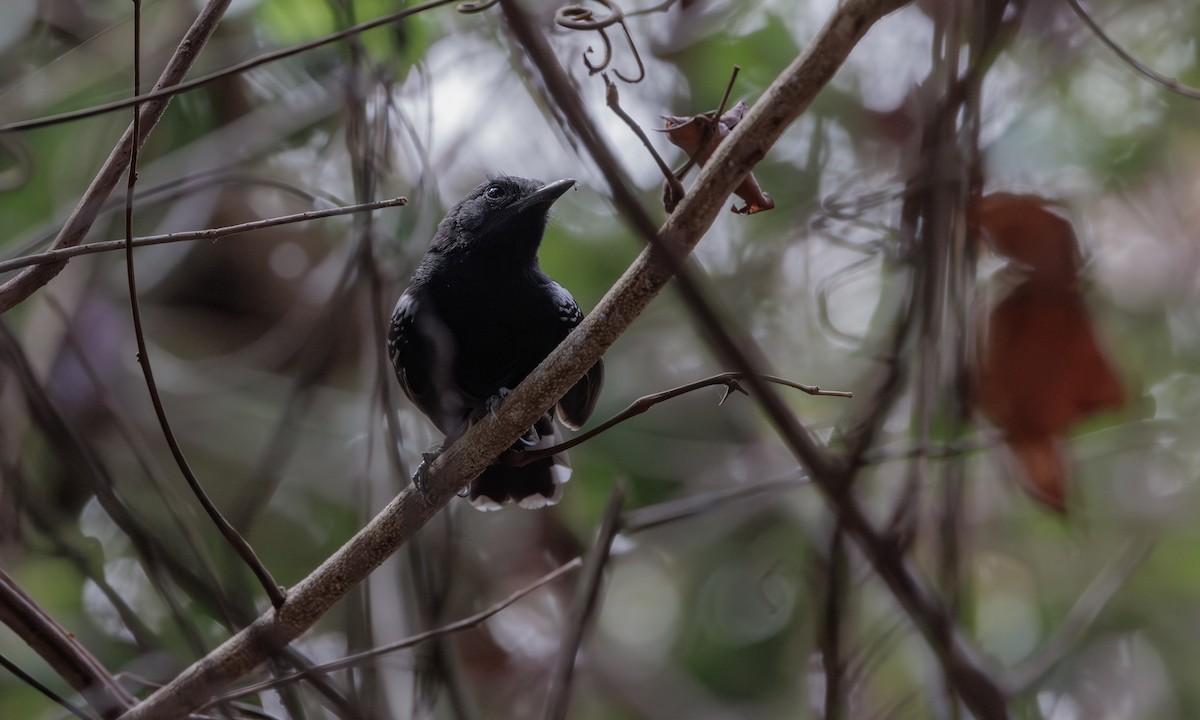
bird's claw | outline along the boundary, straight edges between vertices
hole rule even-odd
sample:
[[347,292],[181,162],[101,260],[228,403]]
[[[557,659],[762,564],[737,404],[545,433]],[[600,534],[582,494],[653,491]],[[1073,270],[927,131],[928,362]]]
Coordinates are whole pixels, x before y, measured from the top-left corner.
[[488,398],[485,402],[485,409],[491,416],[493,420],[497,419],[497,411],[503,401],[511,391],[508,387],[500,387],[496,394]]
[[439,447],[432,450],[421,453],[422,461],[415,471],[412,477],[412,481],[416,489],[424,497],[428,498],[428,478],[431,464],[443,453],[443,448]]

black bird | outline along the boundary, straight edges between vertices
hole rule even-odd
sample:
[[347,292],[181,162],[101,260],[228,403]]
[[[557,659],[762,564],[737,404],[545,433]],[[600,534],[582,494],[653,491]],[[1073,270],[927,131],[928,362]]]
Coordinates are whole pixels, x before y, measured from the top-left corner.
[[[390,357],[404,393],[447,437],[443,447],[457,439],[471,423],[493,410],[504,395],[521,381],[581,322],[583,314],[571,294],[542,271],[536,258],[552,203],[576,183],[570,178],[547,184],[528,179],[500,175],[480,184],[446,214],[393,313],[388,338]],[[532,509],[556,503],[571,472],[564,452],[521,467],[493,465],[471,484],[468,497],[476,507],[491,510],[511,501]],[[604,377],[600,360],[557,404],[557,419],[577,430],[593,411]],[[512,448],[537,449],[558,444],[555,409],[551,408]]]

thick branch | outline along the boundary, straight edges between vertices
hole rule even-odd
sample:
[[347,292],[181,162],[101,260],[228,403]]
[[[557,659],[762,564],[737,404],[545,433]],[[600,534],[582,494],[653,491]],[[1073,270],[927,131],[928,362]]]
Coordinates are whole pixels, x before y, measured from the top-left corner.
[[[672,278],[660,253],[643,252],[575,331],[512,392],[494,414],[486,415],[434,461],[425,477],[425,495],[409,486],[364,528],[288,594],[286,603],[276,611],[269,611],[125,715],[125,720],[180,717],[195,709],[234,680],[263,662],[275,649],[299,636],[418,530],[470,480],[478,475],[579,379],[583,376]],[[822,89],[866,30],[882,16],[905,4],[906,0],[854,0],[841,5],[810,46],[772,85],[734,132],[721,144],[693,187],[657,235],[663,244],[682,254],[690,251],[709,228],[736,185]]]
[[0,569],[0,620],[24,641],[75,690],[81,693],[102,717],[112,717],[115,710],[132,706],[135,699],[121,687],[105,667],[68,631],[24,593],[12,578]]

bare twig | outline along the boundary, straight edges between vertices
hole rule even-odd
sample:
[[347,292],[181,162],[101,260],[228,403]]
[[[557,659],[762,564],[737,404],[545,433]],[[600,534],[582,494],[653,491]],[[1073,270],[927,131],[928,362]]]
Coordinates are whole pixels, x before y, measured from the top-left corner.
[[717,108],[714,113],[715,118],[720,119],[724,112],[741,69],[740,65],[734,65],[732,69],[730,78],[725,89],[721,100]]
[[1010,694],[1017,695],[1025,692],[1049,673],[1057,664],[1083,637],[1107,604],[1125,584],[1128,579],[1149,555],[1155,544],[1153,538],[1135,538],[1126,543],[1121,554],[1106,567],[1083,591],[1075,604],[1050,638],[1031,656],[1009,671],[1005,680],[1005,687]]
[[[261,229],[354,213],[365,212],[408,204],[406,197],[398,197],[389,200],[316,210],[196,231],[184,231],[139,237],[132,239],[132,247],[139,247],[198,240],[217,240],[234,235]],[[77,256],[121,250],[127,247],[127,239],[120,239],[86,244],[0,261],[0,273],[35,265],[64,261]]]
[[[358,666],[376,658],[404,649],[410,648],[435,639],[476,627],[527,596],[562,576],[583,566],[583,559],[577,557],[553,570],[532,583],[514,592],[502,600],[479,612],[434,629],[416,634],[388,644],[310,668],[309,673],[329,673]],[[302,673],[294,673],[237,689],[224,694],[212,702],[241,698],[279,687],[304,677]]]
[[[142,145],[166,110],[170,97],[137,102],[139,121],[136,129],[132,124],[126,130],[51,245],[51,249],[78,245],[90,229],[128,166],[133,145]],[[174,53],[155,86],[155,90],[176,84],[184,77],[211,36],[229,4],[230,0],[208,0]],[[19,275],[0,286],[0,314],[22,301],[57,275],[65,266],[65,261],[25,269]]]
[[623,533],[630,534],[654,528],[661,525],[701,515],[718,507],[725,507],[731,502],[784,492],[811,484],[809,478],[794,471],[782,478],[683,497],[630,511],[624,515],[621,524]]
[[848,684],[845,680],[847,667],[842,655],[842,627],[849,590],[849,570],[845,547],[845,532],[836,519],[832,530],[827,560],[824,605],[824,610],[819,631],[822,664],[825,682],[823,716],[824,720],[839,720],[844,717],[847,705],[845,695]]
[[[372,29],[393,23],[416,14],[448,4],[456,0],[432,0],[425,3],[367,21],[317,39],[260,55],[229,67],[188,81],[164,84],[161,80],[151,92],[121,100],[50,116],[0,125],[0,133],[35,129],[114,112],[141,104],[159,101],[169,102],[170,98],[224,78],[245,72],[251,69],[299,54],[352,37]],[[218,3],[210,1],[210,5],[228,6],[228,0]],[[198,54],[200,47],[188,49]],[[181,47],[188,42],[186,37]]]
[[0,666],[7,670],[23,682],[30,686],[61,707],[82,720],[93,720],[92,716],[88,715],[83,709],[62,697],[31,675],[27,673],[1,653],[0,656]]
[[583,571],[579,579],[569,616],[549,683],[549,691],[543,715],[544,720],[564,720],[568,709],[575,665],[583,637],[593,618],[598,604],[602,574],[610,554],[611,546],[619,527],[620,510],[624,499],[624,482],[618,479],[613,485],[596,538],[585,559]]
[[24,592],[8,574],[0,569],[0,620],[27,644],[73,688],[81,694],[102,718],[114,717],[114,713],[132,707],[137,700],[122,688],[98,659],[79,643],[74,634],[65,629]]
[[[125,207],[125,257],[132,318],[138,350],[137,359],[142,370],[154,409],[165,439],[190,489],[226,540],[261,582],[274,607],[280,607],[285,594],[258,558],[248,543],[221,514],[202,487],[185,458],[168,420],[154,377],[142,324],[138,299],[132,240],[134,190],[137,178],[138,143],[131,143]],[[134,95],[140,94],[140,43],[141,0],[134,0]],[[135,106],[131,128],[133,137],[140,137],[140,107]]]
[[[726,372],[674,388],[638,398],[623,410],[591,430],[551,447],[536,451],[511,451],[504,454],[501,459],[507,465],[524,466],[579,445],[623,422],[646,412],[656,405],[702,388],[720,385],[725,386],[725,393],[717,404],[723,404],[734,391],[749,395],[741,384],[746,374],[739,372]],[[760,377],[765,381],[797,389],[811,395],[852,398],[852,392],[823,390],[817,386],[806,385],[782,378],[765,374]]]
[[1200,99],[1200,89],[1185,84],[1176,79],[1162,74],[1140,61],[1110,37],[1082,6],[1078,0],[1067,0],[1067,2],[1079,17],[1105,45],[1109,47],[1117,56],[1139,74],[1156,84],[1168,90],[1192,99]]
[[619,102],[619,93],[615,84],[608,79],[607,74],[603,74],[603,78],[606,86],[606,102],[609,108],[627,124],[647,149],[663,174],[669,187],[669,191],[676,201],[683,196],[685,191],[679,178],[670,168],[650,142],[648,137],[635,120],[624,111]]

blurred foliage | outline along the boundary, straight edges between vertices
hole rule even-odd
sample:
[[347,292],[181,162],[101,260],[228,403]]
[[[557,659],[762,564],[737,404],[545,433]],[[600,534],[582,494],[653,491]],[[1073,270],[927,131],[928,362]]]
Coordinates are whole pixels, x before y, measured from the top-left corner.
[[[200,480],[283,584],[301,580],[393,497],[437,434],[401,397],[384,359],[381,326],[446,208],[490,171],[581,181],[557,206],[540,255],[543,267],[591,309],[641,248],[611,205],[603,179],[560,126],[496,10],[461,15],[450,4],[353,38],[234,76],[176,98],[140,158],[135,230],[138,235],[215,227],[330,205],[407,195],[407,207],[278,227],[224,240],[147,248],[136,252],[143,320],[167,413]],[[958,619],[1002,679],[1047,662],[1012,698],[1017,717],[1200,718],[1200,687],[1190,670],[1200,648],[1200,487],[1200,379],[1199,104],[1145,81],[1103,47],[1064,3],[1030,3],[1022,28],[989,67],[981,89],[979,139],[988,191],[1021,192],[1064,201],[1084,251],[1086,301],[1125,383],[1127,406],[1073,428],[1068,516],[1060,519],[1029,500],[1014,482],[1018,469],[983,419],[965,428],[955,420],[959,387],[945,374],[924,402],[919,367],[952,354],[957,338],[921,338],[902,348],[909,376],[855,489],[883,524],[903,497],[917,498],[911,558],[930,580],[940,576],[945,489],[960,479]],[[111,254],[75,258],[49,285],[3,317],[64,426],[37,416],[7,358],[0,365],[0,566],[111,669],[163,683],[264,609],[260,590],[188,496],[157,426],[135,358],[123,257]],[[921,132],[940,100],[934,46],[980,3],[920,3],[892,15],[870,32],[835,79],[754,171],[777,208],[745,218],[724,212],[695,253],[724,309],[759,341],[779,376],[857,393],[854,400],[788,395],[795,412],[821,440],[866,407],[917,260],[898,235],[906,186],[921,170]],[[602,613],[581,655],[572,718],[822,718],[831,517],[811,487],[723,502],[695,517],[619,538]],[[793,461],[747,397],[712,389],[665,404],[572,451],[575,477],[555,510],[481,515],[458,503],[295,646],[314,663],[379,645],[478,611],[579,553],[591,540],[612,480],[628,480],[630,509],[799,475]],[[695,1],[626,19],[648,77],[620,88],[623,107],[644,127],[717,107],[734,64],[743,68],[730,100],[753,103],[833,11],[834,0]],[[573,583],[559,580],[451,642],[393,654],[337,685],[371,717],[404,717],[431,703],[437,717],[524,718],[538,713]],[[131,80],[129,0],[9,0],[0,7],[0,124],[127,97]],[[846,717],[951,717],[937,664],[864,560],[851,548],[841,617]],[[44,249],[129,121],[122,112],[0,137],[0,258]],[[721,372],[671,289],[606,354],[607,384],[595,417],[603,419],[641,396]],[[393,0],[242,0],[233,4],[193,76],[398,10]],[[1190,0],[1094,1],[1087,8],[1115,39],[1150,66],[1185,83],[1200,84],[1200,8]],[[642,147],[604,105],[602,82],[580,60],[597,35],[553,28],[551,42],[647,206],[661,219],[661,177]],[[173,51],[197,3],[145,2],[146,85]],[[0,673],[0,718],[58,718],[64,713],[14,677]],[[271,717],[330,717],[308,684],[260,696]],[[67,696],[66,684],[6,628],[0,628],[0,653]],[[982,255],[972,295],[945,299],[970,318],[1000,283],[995,259]],[[114,203],[87,240],[121,237],[121,213]],[[633,68],[630,51],[614,28],[613,67]],[[1063,627],[1078,635],[1047,659],[1045,649]],[[651,132],[668,163],[681,164],[681,152]],[[529,1],[548,28],[556,5]],[[1099,603],[1080,624],[1075,607]],[[1112,599],[1090,587],[1108,578]]]

